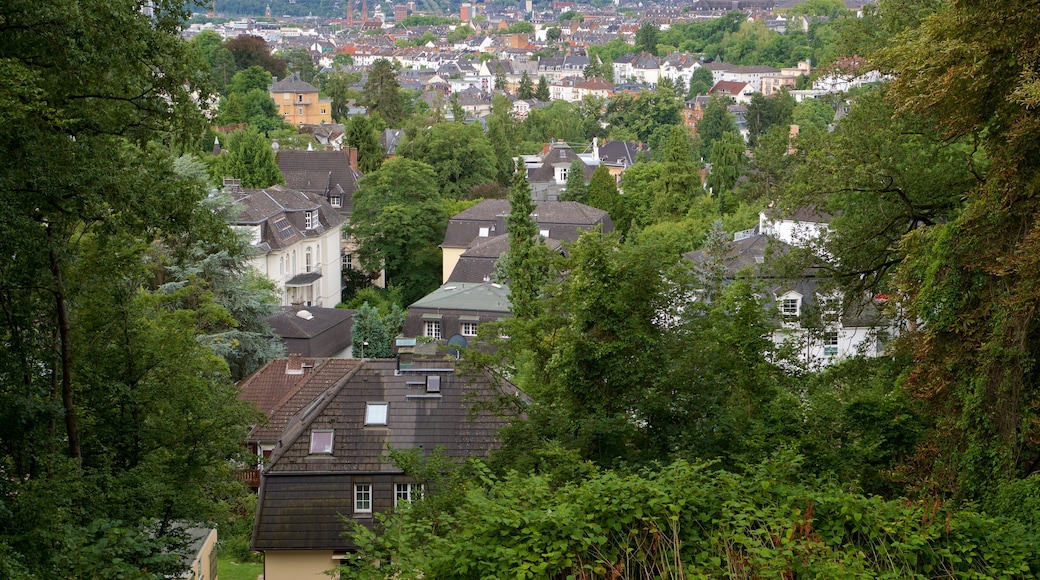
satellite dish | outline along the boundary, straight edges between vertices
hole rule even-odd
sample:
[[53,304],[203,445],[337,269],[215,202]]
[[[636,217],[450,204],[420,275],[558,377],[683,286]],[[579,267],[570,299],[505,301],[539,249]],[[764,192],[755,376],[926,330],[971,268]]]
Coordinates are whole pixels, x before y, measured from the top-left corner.
[[457,358],[460,356],[459,348],[466,348],[468,344],[467,338],[459,334],[455,334],[449,338],[447,342],[448,348],[448,352]]

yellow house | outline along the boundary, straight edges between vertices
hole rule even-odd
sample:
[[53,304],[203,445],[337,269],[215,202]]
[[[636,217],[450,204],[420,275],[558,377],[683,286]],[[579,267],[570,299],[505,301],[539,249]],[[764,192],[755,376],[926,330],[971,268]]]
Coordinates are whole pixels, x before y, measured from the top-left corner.
[[298,73],[294,73],[288,77],[271,85],[269,91],[271,97],[278,107],[284,121],[288,124],[297,126],[306,125],[316,125],[332,122],[331,111],[331,99],[319,98],[319,90],[311,84],[301,80]]

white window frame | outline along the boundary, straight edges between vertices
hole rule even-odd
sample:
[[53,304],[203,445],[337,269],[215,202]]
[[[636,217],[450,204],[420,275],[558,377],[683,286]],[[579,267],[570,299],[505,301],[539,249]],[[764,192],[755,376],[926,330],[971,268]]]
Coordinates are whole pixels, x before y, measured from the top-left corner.
[[398,507],[402,501],[409,503],[423,498],[424,491],[422,484],[414,483],[395,483],[394,507]]
[[838,355],[839,333],[836,331],[826,331],[823,336],[823,354],[827,357],[834,357]]
[[334,208],[342,208],[342,197],[337,195],[333,196],[330,196],[330,205]]
[[425,320],[423,326],[424,332],[423,336],[432,338],[436,340],[440,340],[442,336],[441,320]]
[[356,483],[354,486],[354,513],[372,513],[372,483]]
[[479,229],[478,236],[481,237],[489,237],[490,231],[490,227],[480,227]]
[[318,218],[318,212],[313,210],[305,211],[305,223],[306,229],[313,229],[320,225],[320,221]]
[[464,321],[460,323],[460,333],[462,336],[471,337],[477,336],[477,331],[478,323],[470,321]]
[[385,426],[388,424],[389,402],[368,402],[366,406],[365,423],[366,426]]
[[[310,445],[309,450],[310,454],[319,455],[332,455],[334,447],[334,430],[315,429],[311,431]],[[315,436],[328,435],[327,441],[324,441],[320,438]]]
[[304,273],[310,273],[313,269],[313,250],[311,246],[306,246],[304,254]]
[[780,300],[780,309],[781,315],[785,318],[791,318],[799,316],[800,312],[800,299],[796,297],[791,298],[784,298]]

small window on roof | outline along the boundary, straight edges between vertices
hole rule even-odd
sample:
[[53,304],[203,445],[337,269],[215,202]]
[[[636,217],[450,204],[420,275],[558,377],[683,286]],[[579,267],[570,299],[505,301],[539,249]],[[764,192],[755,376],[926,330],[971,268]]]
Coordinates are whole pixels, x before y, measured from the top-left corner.
[[479,237],[488,237],[490,232],[490,228],[488,227],[480,227],[479,230]]
[[286,217],[281,217],[274,221],[274,225],[277,230],[279,238],[286,239],[292,236],[293,233],[292,226]]
[[545,238],[549,238],[549,229],[541,229],[539,233],[540,236]]
[[388,403],[384,402],[369,402],[367,405],[365,423],[367,425],[387,425],[388,409]]
[[313,430],[311,433],[310,448],[310,454],[331,454],[333,450],[333,444],[334,434],[333,430]]

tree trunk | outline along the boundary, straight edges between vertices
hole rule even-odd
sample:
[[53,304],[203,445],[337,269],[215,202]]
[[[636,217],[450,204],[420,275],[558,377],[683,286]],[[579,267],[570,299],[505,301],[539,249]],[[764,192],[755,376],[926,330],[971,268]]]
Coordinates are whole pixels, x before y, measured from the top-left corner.
[[56,312],[60,344],[61,388],[62,402],[65,413],[65,423],[69,448],[69,456],[79,462],[81,458],[81,450],[73,400],[71,373],[72,362],[70,328],[61,269],[55,249],[51,248],[50,253],[50,263],[55,282],[55,290]]

